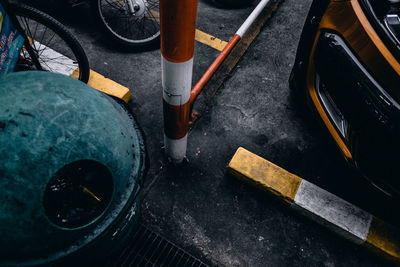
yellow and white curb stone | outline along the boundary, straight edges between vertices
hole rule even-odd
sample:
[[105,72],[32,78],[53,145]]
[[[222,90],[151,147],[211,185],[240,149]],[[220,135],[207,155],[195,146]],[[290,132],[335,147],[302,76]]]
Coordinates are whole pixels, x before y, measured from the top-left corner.
[[367,247],[379,253],[400,264],[400,231],[392,226],[375,217],[371,214],[301,178],[254,154],[245,149],[240,147],[236,152],[228,166],[227,172],[239,178],[275,195],[290,205],[294,209],[348,239],[356,243]]

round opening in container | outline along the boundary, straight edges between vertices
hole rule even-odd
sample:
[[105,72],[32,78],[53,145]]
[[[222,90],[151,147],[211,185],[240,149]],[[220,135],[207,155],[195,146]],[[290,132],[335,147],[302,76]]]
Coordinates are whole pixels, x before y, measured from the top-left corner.
[[110,202],[113,194],[113,179],[109,170],[102,164],[98,162],[90,160],[81,160],[66,165],[56,172],[56,174],[51,178],[46,187],[43,202],[46,214],[52,223],[63,228],[76,228],[84,226],[90,223],[99,217],[104,211]]

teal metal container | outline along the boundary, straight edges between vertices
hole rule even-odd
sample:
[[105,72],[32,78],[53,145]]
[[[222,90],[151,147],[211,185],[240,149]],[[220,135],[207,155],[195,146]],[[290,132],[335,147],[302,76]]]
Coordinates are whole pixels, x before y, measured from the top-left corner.
[[139,213],[138,191],[145,172],[145,151],[142,136],[133,118],[124,106],[109,97],[74,79],[53,73],[32,71],[10,74],[0,81],[0,265],[29,265],[72,262],[86,259],[102,261],[113,249],[118,248],[133,229]]

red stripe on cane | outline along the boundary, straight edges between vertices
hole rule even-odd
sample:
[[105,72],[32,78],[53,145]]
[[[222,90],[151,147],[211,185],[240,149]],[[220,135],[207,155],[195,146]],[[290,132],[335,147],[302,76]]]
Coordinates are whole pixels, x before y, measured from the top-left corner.
[[160,21],[161,43],[161,52],[164,58],[172,62],[179,63],[187,61],[193,57],[194,53],[195,31],[197,11],[197,0],[160,0]]
[[175,139],[176,140],[185,137],[188,131],[188,127],[190,108],[190,101],[182,105],[176,106],[168,104],[163,98],[163,103],[164,125],[164,132],[167,137],[171,139]]
[[241,38],[239,35],[235,34],[231,39],[229,42],[214,61],[200,79],[192,89],[191,92],[190,103],[193,104],[195,100],[202,90],[205,85],[210,79],[231,51],[240,40]]

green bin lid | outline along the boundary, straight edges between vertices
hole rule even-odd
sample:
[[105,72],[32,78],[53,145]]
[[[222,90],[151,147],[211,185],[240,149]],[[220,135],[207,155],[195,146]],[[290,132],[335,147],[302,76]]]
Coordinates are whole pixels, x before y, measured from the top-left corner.
[[88,245],[104,232],[109,231],[111,225],[126,207],[129,199],[136,189],[137,183],[143,174],[143,141],[135,123],[123,107],[111,98],[81,82],[66,76],[45,72],[30,71],[11,74],[0,80],[0,248],[0,264],[40,264],[61,258]]

